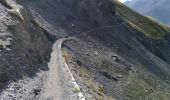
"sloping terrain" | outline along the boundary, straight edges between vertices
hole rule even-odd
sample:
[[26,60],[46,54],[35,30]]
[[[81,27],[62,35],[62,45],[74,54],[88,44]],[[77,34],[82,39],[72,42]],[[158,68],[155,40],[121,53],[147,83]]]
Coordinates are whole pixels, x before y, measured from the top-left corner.
[[44,70],[48,69],[47,66],[47,62],[49,58],[50,52],[51,50],[49,49],[51,44],[46,37],[39,27],[34,24],[34,21],[31,14],[29,10],[25,5],[22,0],[17,0],[17,2],[12,0],[1,0],[0,3],[0,87],[1,91],[6,86],[9,81],[16,81],[24,76],[34,76],[36,72],[40,70]]
[[[23,76],[34,76],[39,70],[48,70],[47,66],[47,62],[49,58],[51,43],[58,39],[66,37],[75,37],[70,41],[65,42],[62,46],[63,47],[62,52],[65,59],[79,86],[86,100],[165,100],[169,100],[170,96],[170,40],[169,27],[166,26],[150,18],[143,16],[120,3],[120,2],[113,0],[24,0],[26,1],[17,0],[18,4],[14,3],[15,7],[10,5],[7,3],[1,2],[0,8],[5,10],[0,10],[8,19],[9,15],[12,21],[16,21],[9,25],[8,23],[9,19],[7,21],[3,19],[2,26],[3,36],[5,33],[5,38],[0,39],[1,47],[0,68],[1,86],[5,86],[11,80],[15,81]],[[35,95],[41,92],[40,85],[44,85],[42,75],[38,75],[38,76],[30,80],[29,84],[34,86],[36,91],[32,91],[30,87],[26,94],[30,91]],[[55,72],[49,70],[49,75],[51,76],[56,74]],[[27,3],[32,10],[32,16],[30,11],[26,6]],[[20,13],[19,11],[14,9],[18,8],[22,9]],[[54,82],[50,78],[50,84]],[[27,83],[23,88],[28,87]],[[75,93],[79,92],[78,90],[74,90]],[[40,98],[35,96],[35,100]],[[14,0],[6,0],[10,2]],[[55,65],[51,67],[55,69]],[[10,87],[14,87],[12,83]],[[51,86],[47,84],[47,88]],[[58,93],[61,91],[53,91]],[[52,58],[57,56],[53,55]],[[36,82],[33,80],[39,80]]]
[[109,95],[119,100],[137,100],[135,99],[144,100],[167,100],[170,96],[169,92],[170,68],[170,61],[169,28],[135,12],[123,5],[116,1],[106,0],[39,0],[36,1],[32,0],[28,0],[30,7],[43,17],[50,23],[56,27],[59,27],[66,31],[67,35],[76,37],[76,39],[72,41],[65,43],[64,46],[66,50],[71,57],[70,66],[72,66],[72,62],[74,62],[83,68],[79,70],[74,67],[70,67],[72,68],[74,73],[81,71],[79,77],[82,77],[84,83],[82,83],[84,87],[89,87],[94,88],[91,93],[95,95],[96,94],[92,92],[101,93],[93,87],[94,82],[90,83],[92,85],[86,84],[86,77],[82,76],[83,72],[89,72],[90,76],[94,76],[94,80],[103,86],[102,90],[104,94]]
[[170,12],[169,8],[170,9],[169,5],[170,1],[168,0],[131,0],[133,1],[129,1],[125,2],[126,5],[132,8],[141,13],[146,15],[151,16],[159,20],[168,25],[170,25],[170,21],[169,16],[170,16]]
[[170,27],[169,27],[154,19],[153,18],[144,16],[134,11],[120,3],[117,3],[116,7],[119,15],[124,19],[133,27],[144,33],[146,35],[150,37],[150,38],[154,38],[157,39],[162,38],[162,35],[163,37],[166,33],[170,32]]

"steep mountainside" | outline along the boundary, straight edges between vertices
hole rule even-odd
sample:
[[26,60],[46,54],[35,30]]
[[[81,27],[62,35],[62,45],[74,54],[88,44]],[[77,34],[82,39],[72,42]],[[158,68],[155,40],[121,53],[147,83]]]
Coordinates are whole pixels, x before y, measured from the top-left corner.
[[50,51],[50,43],[44,34],[39,27],[35,24],[31,14],[28,8],[24,5],[22,0],[17,0],[17,2],[12,0],[1,0],[0,3],[0,89],[2,90],[4,86],[6,86],[9,81],[15,81],[22,78],[24,76],[34,76],[36,72],[37,72],[41,69],[42,70],[48,69],[47,66],[47,62],[49,58]]
[[[2,29],[2,33],[0,33],[0,50],[1,48],[0,57],[0,87],[7,85],[6,83],[12,80],[16,81],[24,76],[34,76],[36,72],[43,70],[48,70],[47,66],[47,62],[49,58],[51,43],[57,39],[68,37],[72,39],[65,42],[62,46],[62,55],[56,55],[61,57],[59,58],[65,57],[67,64],[60,64],[63,66],[57,65],[60,67],[68,65],[76,80],[81,89],[80,90],[74,89],[70,89],[75,93],[79,93],[81,91],[86,100],[162,100],[169,100],[170,96],[170,32],[170,28],[149,17],[144,16],[132,10],[119,2],[115,0],[16,0],[20,4],[12,3],[12,6],[5,2],[0,1],[0,10],[3,15],[0,20]],[[33,91],[29,89],[32,96],[36,100],[40,100],[39,98],[42,92],[42,88],[43,83],[41,77],[38,81],[38,90],[33,86]],[[54,96],[57,91],[50,85],[50,83],[54,85],[52,81],[53,77],[49,77],[50,81],[48,91],[51,87],[55,91]],[[54,71],[48,75],[52,76],[58,73]],[[65,75],[61,75],[61,83],[67,80],[62,80]],[[15,9],[21,9],[20,13]],[[7,90],[7,92],[11,90],[10,86]],[[26,7],[26,3],[30,8],[30,9]],[[54,47],[53,47],[59,52],[61,51]],[[15,0],[6,0],[11,2]],[[54,56],[53,59],[59,59]],[[53,65],[55,61],[50,63]],[[2,92],[7,96],[6,92]],[[65,61],[62,58],[62,63]],[[53,68],[58,67],[54,65]]]
[[170,1],[168,0],[131,0],[133,1],[129,1],[125,2],[126,5],[136,10],[137,11],[138,11],[143,14],[154,17],[155,18],[159,20],[168,25],[170,25],[170,17],[169,19],[170,13],[170,9],[169,5]]
[[[170,41],[169,28],[162,24],[150,18],[141,15],[127,7],[117,1],[111,0],[36,0],[38,1],[31,0],[27,0],[31,8],[41,15],[50,23],[57,27],[61,28],[67,32],[68,36],[73,36],[77,38],[73,41],[70,41],[64,44],[65,49],[70,57],[71,61],[69,59],[68,63],[71,66],[75,61],[81,69],[82,67],[89,72],[91,76],[94,76],[94,80],[102,84],[104,93],[113,97],[119,100],[162,100],[168,100],[170,97],[170,89],[169,85],[170,79]],[[87,71],[81,73],[79,67],[75,67],[75,70],[73,67],[73,72],[81,74],[78,77],[84,77],[81,75]]]

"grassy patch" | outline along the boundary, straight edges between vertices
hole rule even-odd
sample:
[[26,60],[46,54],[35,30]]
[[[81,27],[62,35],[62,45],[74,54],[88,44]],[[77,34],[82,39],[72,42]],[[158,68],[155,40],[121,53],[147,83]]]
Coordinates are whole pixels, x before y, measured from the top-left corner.
[[133,27],[139,31],[143,33],[147,36],[154,39],[161,39],[166,33],[170,32],[170,28],[169,27],[154,19],[149,17],[144,16],[140,14],[135,11],[134,11],[128,7],[127,7],[124,5],[120,3],[116,3],[116,8],[117,14],[121,17]]
[[81,89],[75,88],[71,90],[75,93],[77,93],[82,92],[79,90]]
[[125,90],[125,94],[128,98],[128,100],[169,100],[170,95],[168,94],[170,93],[155,90],[148,85],[144,83],[133,83],[135,84],[131,84],[127,86]]
[[127,96],[130,100],[152,100],[150,96],[150,94],[154,91],[150,88],[149,88],[146,86],[139,84],[132,84],[128,86],[125,91]]

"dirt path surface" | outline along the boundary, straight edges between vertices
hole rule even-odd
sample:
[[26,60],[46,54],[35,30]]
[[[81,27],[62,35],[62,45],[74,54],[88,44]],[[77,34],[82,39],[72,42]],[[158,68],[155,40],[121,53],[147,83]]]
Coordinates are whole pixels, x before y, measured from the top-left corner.
[[46,81],[44,85],[44,88],[43,93],[41,98],[46,100],[50,99],[51,100],[85,100],[80,90],[67,65],[64,58],[63,58],[61,50],[61,46],[63,41],[68,39],[63,38],[55,42],[52,49],[54,51],[51,54],[51,58],[49,64],[48,63],[49,69],[49,70]]
[[36,77],[32,79],[30,78],[25,78],[22,80],[21,80],[18,82],[11,83],[8,87],[8,88],[3,91],[0,96],[0,100],[85,100],[85,99],[81,92],[79,87],[76,82],[69,68],[66,63],[61,51],[61,46],[63,42],[64,41],[69,39],[63,38],[63,39],[57,40],[53,45],[50,62],[48,63],[49,71],[42,72],[38,73]]

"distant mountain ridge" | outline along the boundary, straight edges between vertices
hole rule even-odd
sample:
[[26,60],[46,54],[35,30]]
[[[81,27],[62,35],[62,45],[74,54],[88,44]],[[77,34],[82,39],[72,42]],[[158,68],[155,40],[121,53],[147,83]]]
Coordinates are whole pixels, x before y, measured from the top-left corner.
[[134,0],[130,1],[126,1],[125,4],[130,7],[141,13],[146,15],[151,16],[159,20],[168,25],[170,25],[170,5],[169,7],[170,1],[168,0]]

